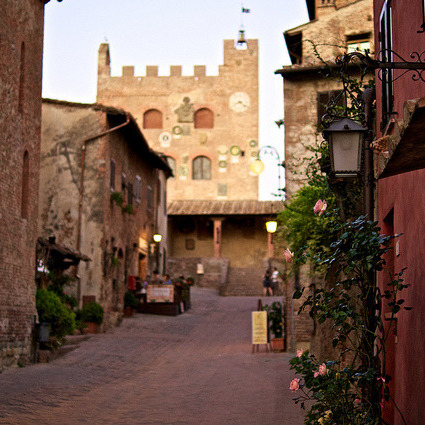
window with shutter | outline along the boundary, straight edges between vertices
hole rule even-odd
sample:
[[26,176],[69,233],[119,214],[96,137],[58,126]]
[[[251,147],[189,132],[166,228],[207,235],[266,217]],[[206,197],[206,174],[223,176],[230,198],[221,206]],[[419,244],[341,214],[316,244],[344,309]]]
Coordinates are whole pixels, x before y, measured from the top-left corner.
[[208,157],[204,156],[198,156],[193,160],[192,167],[193,168],[192,172],[192,176],[193,180],[210,180],[211,178],[211,161]]

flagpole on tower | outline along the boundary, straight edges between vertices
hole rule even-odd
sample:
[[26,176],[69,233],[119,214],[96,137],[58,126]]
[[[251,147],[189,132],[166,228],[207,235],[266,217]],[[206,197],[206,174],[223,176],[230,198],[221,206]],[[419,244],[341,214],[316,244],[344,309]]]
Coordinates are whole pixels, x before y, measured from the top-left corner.
[[243,3],[241,6],[241,26],[239,32],[238,40],[237,43],[237,47],[241,48],[245,48],[247,47],[247,43],[245,37],[245,32],[243,22],[243,15],[246,13],[250,13],[250,9],[244,7]]

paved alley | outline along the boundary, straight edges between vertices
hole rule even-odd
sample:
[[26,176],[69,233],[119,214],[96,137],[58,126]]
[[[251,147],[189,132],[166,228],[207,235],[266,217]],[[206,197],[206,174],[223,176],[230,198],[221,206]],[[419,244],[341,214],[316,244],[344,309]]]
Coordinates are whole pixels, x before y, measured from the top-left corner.
[[288,386],[293,374],[288,367],[289,354],[266,353],[263,346],[260,353],[251,354],[251,311],[256,309],[258,297],[219,297],[214,290],[194,288],[192,292],[192,309],[183,315],[171,317],[138,314],[124,319],[120,327],[102,335],[96,335],[65,356],[47,364],[39,364],[0,373],[0,424],[17,425],[48,424],[63,425],[85,424],[160,425],[214,425],[219,424],[256,425],[300,425],[304,423],[301,409],[294,405]]

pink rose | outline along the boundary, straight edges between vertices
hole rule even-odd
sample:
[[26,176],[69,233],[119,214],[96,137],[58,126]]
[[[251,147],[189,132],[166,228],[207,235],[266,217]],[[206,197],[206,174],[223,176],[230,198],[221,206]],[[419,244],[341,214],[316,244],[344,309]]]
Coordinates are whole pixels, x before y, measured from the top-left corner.
[[317,378],[319,376],[319,372],[315,372],[314,374],[314,378]]
[[318,374],[322,376],[327,375],[328,371],[326,365],[324,363],[319,366],[319,370]]
[[314,213],[319,215],[319,216],[323,214],[323,213],[327,208],[327,204],[325,200],[322,201],[320,198],[316,203],[314,207]]
[[299,383],[300,379],[296,378],[290,382],[290,385],[289,389],[293,392],[297,391],[300,388]]
[[293,261],[294,253],[289,250],[289,248],[287,248],[284,252],[284,256],[287,263],[291,263]]
[[296,355],[299,359],[303,354],[304,350],[302,349],[300,349],[296,351]]
[[357,398],[354,400],[354,403],[358,405],[361,403],[361,400]]

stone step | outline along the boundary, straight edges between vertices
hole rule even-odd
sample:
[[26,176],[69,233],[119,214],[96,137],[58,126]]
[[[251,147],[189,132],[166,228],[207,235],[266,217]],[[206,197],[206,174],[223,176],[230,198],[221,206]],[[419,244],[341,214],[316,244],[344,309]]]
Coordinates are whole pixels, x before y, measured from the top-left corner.
[[226,289],[224,293],[225,296],[253,296],[262,295],[263,290],[262,289],[263,272],[261,269],[253,268],[234,268],[230,267],[228,276],[227,285]]

